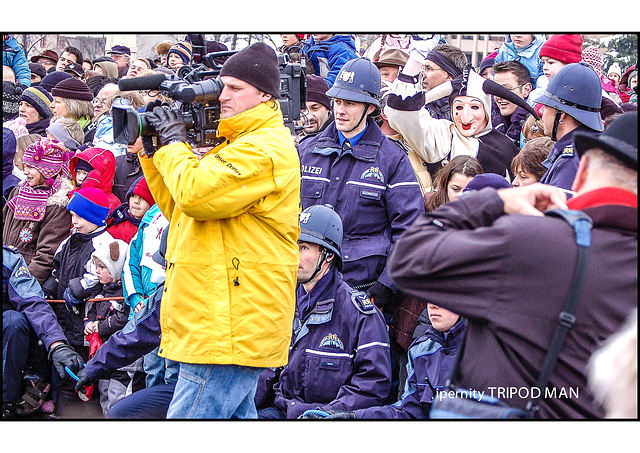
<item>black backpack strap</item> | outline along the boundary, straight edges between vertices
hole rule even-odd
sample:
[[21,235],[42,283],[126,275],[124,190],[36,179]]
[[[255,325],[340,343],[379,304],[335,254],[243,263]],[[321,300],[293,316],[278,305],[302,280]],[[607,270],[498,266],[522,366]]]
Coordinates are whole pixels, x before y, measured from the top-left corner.
[[543,364],[537,387],[540,391],[537,397],[528,402],[527,409],[530,419],[539,408],[538,403],[539,399],[543,395],[548,384],[569,331],[574,324],[576,319],[574,314],[581,292],[586,272],[588,252],[591,242],[592,219],[581,211],[555,209],[545,212],[546,215],[562,218],[573,227],[578,247],[578,259],[574,276],[568,299],[559,315],[558,324],[547,355]]

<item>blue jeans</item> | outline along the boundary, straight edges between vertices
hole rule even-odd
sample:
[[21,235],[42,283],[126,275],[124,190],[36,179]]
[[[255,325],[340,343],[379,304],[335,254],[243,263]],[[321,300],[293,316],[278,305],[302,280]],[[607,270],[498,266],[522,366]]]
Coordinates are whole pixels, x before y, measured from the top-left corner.
[[124,398],[113,405],[106,416],[109,419],[165,419],[166,417],[168,408],[174,393],[175,383],[169,384],[160,384],[153,387],[141,389]]
[[166,359],[157,355],[159,348],[157,347],[149,353],[144,355],[143,366],[146,376],[145,382],[147,389],[157,385],[175,383],[177,380],[177,376],[179,369],[179,363],[169,359]]
[[226,419],[257,419],[257,413],[254,398],[259,377],[264,368],[230,365],[202,364],[181,363],[178,378],[173,398],[168,409],[167,418]]

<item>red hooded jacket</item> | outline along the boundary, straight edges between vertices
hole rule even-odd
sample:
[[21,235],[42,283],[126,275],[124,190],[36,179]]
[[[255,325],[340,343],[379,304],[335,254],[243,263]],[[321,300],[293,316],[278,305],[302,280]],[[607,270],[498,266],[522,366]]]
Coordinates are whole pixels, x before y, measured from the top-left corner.
[[[109,201],[109,213],[121,204],[120,200],[112,193],[113,184],[115,173],[115,157],[110,150],[99,148],[88,148],[72,157],[69,164],[71,175],[75,178],[76,167],[79,159],[86,161],[95,169],[89,173],[82,186],[90,187],[95,187],[103,191],[106,195]],[[69,193],[69,198],[79,189],[78,187]]]

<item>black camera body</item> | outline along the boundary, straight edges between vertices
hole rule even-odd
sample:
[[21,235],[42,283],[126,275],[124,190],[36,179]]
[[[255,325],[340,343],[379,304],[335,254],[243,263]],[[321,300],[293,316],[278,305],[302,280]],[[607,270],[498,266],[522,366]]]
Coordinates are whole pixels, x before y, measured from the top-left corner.
[[[145,90],[156,90],[175,101],[173,108],[181,112],[183,120],[187,128],[188,141],[194,147],[216,146],[217,129],[220,118],[220,106],[218,98],[224,86],[218,75],[223,66],[218,64],[213,59],[227,58],[238,51],[209,52],[204,58],[205,63],[192,66],[182,66],[175,75],[167,75],[160,73],[152,76],[124,79],[119,82],[120,91]],[[280,96],[279,100],[285,124],[294,133],[294,121],[298,120],[306,100],[306,79],[303,68],[298,63],[290,63],[286,55],[279,55],[280,79]],[[111,113],[113,120],[114,142],[124,144],[133,144],[139,136],[158,136],[147,117],[148,113],[138,113],[127,100],[117,99],[112,106]]]

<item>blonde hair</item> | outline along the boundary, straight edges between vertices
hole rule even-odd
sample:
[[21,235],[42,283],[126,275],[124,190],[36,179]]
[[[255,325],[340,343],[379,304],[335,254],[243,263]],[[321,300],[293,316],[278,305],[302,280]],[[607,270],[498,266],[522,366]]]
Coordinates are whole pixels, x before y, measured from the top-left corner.
[[22,161],[23,156],[25,151],[27,147],[42,137],[38,134],[30,134],[21,136],[16,139],[16,151],[13,160],[14,165],[22,171],[24,167]]
[[[62,98],[64,103],[72,118],[76,120],[82,119],[84,117],[88,117],[92,119],[94,115],[93,104],[89,101],[74,99]],[[83,143],[80,140],[79,143]]]
[[[522,128],[523,135],[526,139],[530,140],[539,137],[545,137],[544,125],[541,120],[537,120],[531,115],[529,115]],[[529,137],[527,136],[529,133]]]

